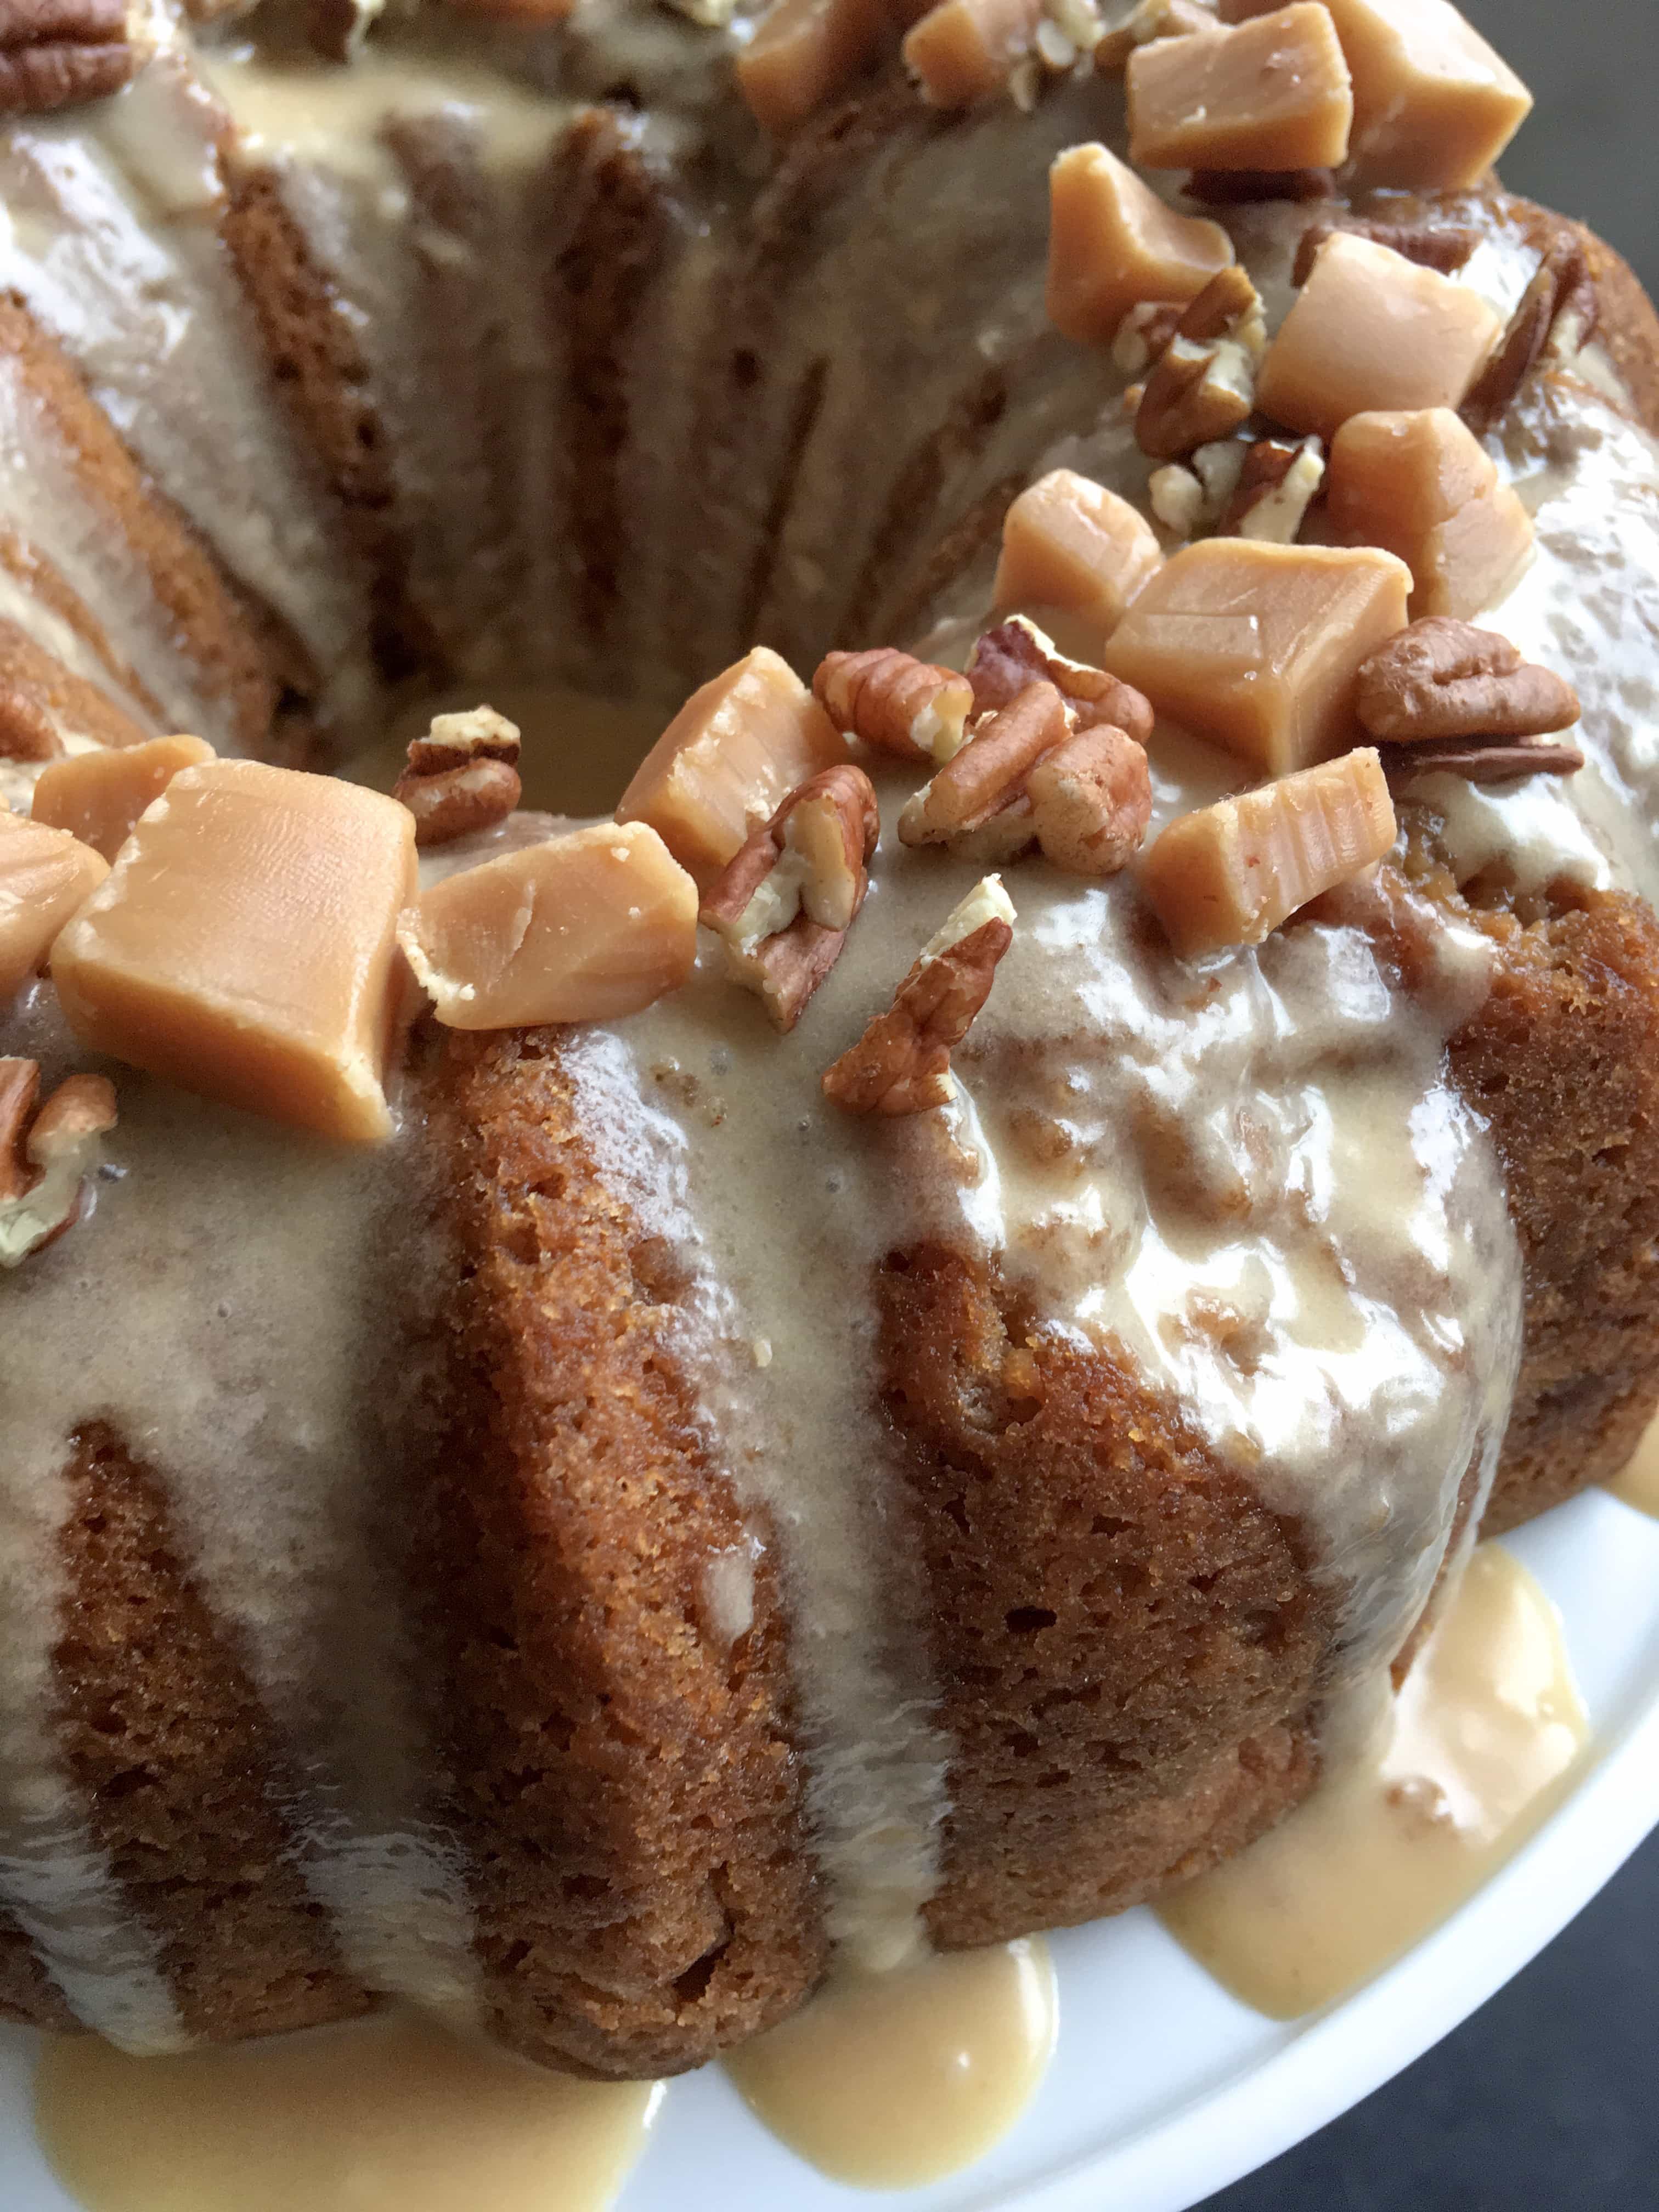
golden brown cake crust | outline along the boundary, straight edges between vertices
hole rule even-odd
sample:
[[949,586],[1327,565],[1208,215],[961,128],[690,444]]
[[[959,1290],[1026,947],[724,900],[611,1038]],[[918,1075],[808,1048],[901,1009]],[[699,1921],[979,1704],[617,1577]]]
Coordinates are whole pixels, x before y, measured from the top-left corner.
[[461,1244],[461,1281],[453,1320],[458,1433],[433,1504],[437,1622],[453,1692],[450,1741],[459,1832],[476,1845],[469,1871],[490,2014],[506,2040],[543,2062],[616,2075],[678,2072],[778,2018],[813,1986],[826,1957],[818,1900],[801,1829],[781,1612],[769,1563],[757,1563],[753,1627],[726,1649],[708,1621],[704,1589],[709,1563],[744,1546],[745,1528],[727,1483],[708,1460],[672,1346],[678,1281],[671,1256],[597,1180],[549,1034],[471,1037],[451,1032],[433,1047],[432,1115]]

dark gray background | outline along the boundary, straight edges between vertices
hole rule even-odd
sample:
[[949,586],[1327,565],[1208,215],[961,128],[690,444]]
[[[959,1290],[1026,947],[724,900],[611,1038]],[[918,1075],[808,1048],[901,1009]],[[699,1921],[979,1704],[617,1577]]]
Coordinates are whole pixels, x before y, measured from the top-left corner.
[[[1435,2051],[1309,2143],[1209,2202],[1203,2212],[1659,2212],[1659,1838],[1656,1838],[1544,1956]],[[1531,85],[1538,106],[1502,167],[1506,184],[1587,222],[1631,260],[1650,290],[1659,290],[1659,0],[1461,0],[1464,9]]]

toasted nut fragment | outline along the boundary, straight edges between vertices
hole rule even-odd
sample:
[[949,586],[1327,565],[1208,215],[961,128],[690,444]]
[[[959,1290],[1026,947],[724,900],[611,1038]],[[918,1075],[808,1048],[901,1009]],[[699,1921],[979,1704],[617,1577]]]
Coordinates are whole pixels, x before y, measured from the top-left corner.
[[520,733],[517,726],[486,704],[475,708],[434,716],[425,734],[410,740],[407,751],[409,771],[414,776],[437,775],[487,761],[516,767],[521,754]]
[[1046,301],[1048,319],[1063,335],[1083,343],[1109,343],[1130,307],[1146,300],[1190,301],[1234,256],[1231,241],[1219,224],[1175,213],[1127,167],[1101,144],[1071,147],[1058,156],[1050,171],[1050,229]]
[[739,88],[752,112],[765,130],[781,136],[791,131],[818,106],[852,82],[875,55],[885,21],[877,0],[777,0],[761,20],[750,41],[738,52],[735,64]]
[[724,939],[731,975],[759,994],[781,1031],[792,1030],[811,995],[835,963],[867,891],[867,865],[878,845],[879,815],[873,787],[862,771],[845,763],[812,779],[787,798],[770,823],[755,833],[706,896],[698,918]]
[[1413,617],[1440,615],[1467,620],[1501,599],[1527,560],[1534,541],[1532,520],[1486,452],[1455,413],[1439,409],[1407,412],[1368,412],[1350,417],[1334,441],[1328,474],[1327,514],[1331,530],[1340,542],[1381,545],[1407,562],[1415,580],[1409,609]]
[[1461,411],[1469,428],[1482,435],[1497,423],[1546,354],[1566,359],[1593,334],[1599,315],[1598,293],[1582,246],[1575,239],[1553,241],[1512,315],[1501,340],[1466,396]]
[[32,819],[66,831],[112,862],[138,818],[180,769],[215,758],[212,746],[191,734],[162,737],[120,750],[105,750],[71,756],[48,764],[33,787]]
[[1218,170],[1278,171],[1337,166],[1347,159],[1353,104],[1349,73],[1328,10],[1307,0],[1297,2],[1237,27],[1193,37],[1156,41],[1137,47],[1127,67],[1131,161],[1138,167]]
[[732,858],[757,824],[769,818],[787,793],[820,770],[846,758],[846,745],[822,708],[786,662],[766,647],[757,647],[692,695],[637,770],[616,811],[618,822],[644,821],[658,831],[669,850],[700,885],[706,886]]
[[948,1103],[956,1089],[949,1068],[950,1051],[965,1035],[989,994],[996,967],[1012,943],[1015,912],[998,878],[991,874],[959,903],[902,981],[890,1009],[872,1020],[860,1040],[827,1070],[821,1082],[824,1095],[848,1110],[899,1116]]
[[438,1022],[460,1030],[490,1030],[557,1022],[607,1020],[640,1011],[685,981],[695,962],[697,896],[694,883],[648,825],[601,823],[509,853],[451,876],[429,888],[404,920],[399,939],[417,979],[431,998]]
[[1103,877],[1118,872],[1140,847],[1151,816],[1152,797],[1149,766],[1145,748],[1120,729],[1100,725],[1079,732],[1039,760],[1030,772],[1026,786],[1036,839],[1046,859],[1064,871],[1084,877]]
[[125,0],[10,0],[0,15],[0,114],[36,114],[107,96],[120,89],[136,75],[145,55],[131,35]]
[[1039,618],[1050,631],[1064,629],[1066,643],[1082,655],[1097,653],[1136,594],[1163,562],[1164,554],[1150,526],[1128,501],[1071,469],[1055,469],[1017,496],[1005,518],[1000,557],[993,587],[993,605],[1000,614],[1018,611]]
[[1573,775],[1585,765],[1585,756],[1578,747],[1558,738],[1545,737],[1518,739],[1515,743],[1486,742],[1462,745],[1431,741],[1417,746],[1393,748],[1383,760],[1391,787],[1409,784],[1426,775],[1447,772],[1476,786],[1495,785],[1540,774]]
[[1310,506],[1324,483],[1326,465],[1321,441],[1314,437],[1295,443],[1264,437],[1246,447],[1239,480],[1221,522],[1221,532],[1279,544],[1295,543]]
[[103,1077],[84,1073],[66,1078],[30,1121],[39,1085],[39,1065],[29,1060],[0,1060],[0,1267],[14,1267],[32,1252],[43,1249],[74,1225],[82,1212],[85,1177],[96,1161],[99,1139],[117,1124],[117,1103],[113,1086]]
[[1155,709],[1231,750],[1268,774],[1281,775],[1347,749],[1355,734],[1354,709],[1359,666],[1382,641],[1403,627],[1411,576],[1402,563],[1381,550],[1287,546],[1218,537],[1176,551],[1131,609],[1107,649],[1108,668],[1146,693]]
[[976,727],[968,744],[905,805],[897,825],[901,841],[909,846],[950,842],[963,832],[979,830],[1024,793],[1027,776],[1035,762],[1071,734],[1073,726],[1060,692],[1051,682],[1030,682],[1010,705],[997,711]]
[[412,821],[390,797],[330,778],[222,759],[180,770],[140,819],[102,884],[58,939],[51,962],[62,1010],[83,1043],[206,1097],[341,1140],[379,1140],[392,1129],[382,1085],[401,994],[396,923],[417,887]]
[[1015,617],[984,633],[976,642],[968,671],[976,712],[982,716],[1010,705],[1035,681],[1052,682],[1067,704],[1073,727],[1079,731],[1098,726],[1119,726],[1142,745],[1151,735],[1154,718],[1151,704],[1140,693],[1100,668],[1071,659],[1059,653],[1051,639],[1027,617]]
[[1311,275],[1271,345],[1257,380],[1256,400],[1262,411],[1293,430],[1331,439],[1349,415],[1375,410],[1458,405],[1498,335],[1498,316],[1477,293],[1366,239],[1342,232],[1328,238],[1316,257]]
[[1179,302],[1139,301],[1124,317],[1112,340],[1113,363],[1127,377],[1141,377],[1174,338],[1184,308]]
[[1508,638],[1449,617],[1417,620],[1364,660],[1358,672],[1357,710],[1367,733],[1382,741],[1402,744],[1429,739],[1507,739],[1558,732],[1578,721],[1581,706],[1573,687],[1552,672],[1527,661]]
[[1042,14],[1042,0],[941,0],[908,33],[902,44],[902,57],[929,105],[947,109],[963,109],[1002,92],[1018,63],[1030,52]]
[[1142,450],[1158,459],[1176,459],[1229,437],[1252,413],[1256,369],[1267,349],[1262,304],[1249,276],[1236,265],[1222,270],[1184,312],[1175,337],[1149,375],[1136,416],[1135,434]]
[[1146,853],[1141,872],[1141,886],[1178,952],[1187,957],[1226,946],[1259,944],[1310,900],[1351,878],[1389,853],[1397,834],[1394,811],[1378,754],[1361,749],[1178,817],[1165,829]]
[[1212,33],[1221,27],[1212,8],[1196,0],[1139,0],[1122,25],[1098,42],[1094,49],[1097,67],[1103,72],[1122,72],[1134,50],[1153,40]]
[[1206,520],[1207,506],[1204,485],[1192,468],[1173,462],[1153,471],[1148,479],[1149,502],[1156,520],[1174,537],[1183,540],[1195,536]]
[[60,931],[109,872],[102,855],[64,831],[8,812],[0,814],[0,1008],[40,969]]
[[[1526,88],[1449,0],[1326,0],[1352,77],[1354,111],[1352,150],[1358,181],[1364,186],[1450,190],[1472,188],[1498,158],[1533,105]],[[1221,0],[1222,16],[1236,22],[1261,13],[1268,0]]]
[[1306,283],[1318,252],[1329,238],[1344,234],[1363,237],[1401,254],[1403,258],[1449,276],[1455,275],[1468,262],[1480,240],[1476,232],[1464,225],[1393,222],[1345,214],[1338,222],[1310,224],[1297,246],[1291,280],[1299,288]]
[[896,647],[878,647],[859,653],[831,652],[821,663],[813,678],[812,691],[837,731],[901,758],[928,762],[946,760],[965,740],[967,718],[973,707],[973,693],[965,678],[955,672],[921,661]]
[[434,718],[427,734],[410,742],[407,766],[391,794],[415,816],[416,846],[431,848],[494,828],[514,811],[522,795],[519,774],[520,732],[516,726],[487,706]]
[[1200,169],[1192,172],[1184,188],[1188,197],[1206,205],[1233,206],[1277,201],[1304,203],[1334,198],[1336,190],[1334,173],[1328,167],[1306,167],[1290,170]]

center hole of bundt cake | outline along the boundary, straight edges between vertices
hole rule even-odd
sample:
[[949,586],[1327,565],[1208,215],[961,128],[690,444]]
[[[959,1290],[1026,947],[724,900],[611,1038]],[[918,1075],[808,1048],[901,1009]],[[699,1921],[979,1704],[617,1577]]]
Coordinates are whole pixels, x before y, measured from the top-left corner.
[[348,758],[342,771],[351,780],[390,791],[404,767],[410,740],[424,734],[434,715],[489,705],[518,726],[523,743],[520,766],[524,807],[576,817],[608,815],[613,811],[639,763],[665,728],[672,711],[653,702],[607,698],[553,682],[491,681],[454,684],[409,696],[398,706],[382,736]]

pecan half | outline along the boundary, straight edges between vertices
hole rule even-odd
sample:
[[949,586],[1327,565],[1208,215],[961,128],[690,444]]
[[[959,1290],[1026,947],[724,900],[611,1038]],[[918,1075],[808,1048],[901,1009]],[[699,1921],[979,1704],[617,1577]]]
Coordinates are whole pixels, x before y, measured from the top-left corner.
[[1303,234],[1293,264],[1292,281],[1298,287],[1306,283],[1320,248],[1337,233],[1361,236],[1400,253],[1402,257],[1447,276],[1454,275],[1466,264],[1479,242],[1478,233],[1464,225],[1407,224],[1349,216],[1339,222],[1311,223]]
[[1220,271],[1182,313],[1176,334],[1149,374],[1135,416],[1135,437],[1142,450],[1154,458],[1176,460],[1201,446],[1229,437],[1253,412],[1255,373],[1267,348],[1265,321],[1261,301],[1248,275],[1236,264]]
[[1553,242],[1522,298],[1499,343],[1465,398],[1460,412],[1474,434],[1483,436],[1503,415],[1551,346],[1558,331],[1571,335],[1570,350],[1582,345],[1594,331],[1598,313],[1597,294],[1583,250],[1576,239],[1560,238]]
[[1392,787],[1434,773],[1449,773],[1477,786],[1494,785],[1541,773],[1565,775],[1576,773],[1583,767],[1585,757],[1580,748],[1558,738],[1541,737],[1504,743],[1465,745],[1430,742],[1383,756],[1384,769]]
[[1033,681],[1049,681],[1062,694],[1078,730],[1102,725],[1118,727],[1143,745],[1151,734],[1155,714],[1142,693],[1104,671],[1060,655],[1047,635],[1026,617],[1016,616],[982,634],[976,642],[967,672],[976,714],[982,714],[1009,706]]
[[13,1267],[69,1231],[82,1216],[87,1173],[95,1163],[98,1139],[117,1123],[116,1098],[112,1085],[103,1077],[83,1073],[66,1078],[37,1110],[40,1069],[33,1060],[0,1059],[0,1266]]
[[1031,823],[1044,857],[1065,872],[1085,877],[1103,877],[1118,872],[1141,846],[1151,816],[1152,794],[1148,760],[1145,748],[1120,729],[1097,726],[1078,733],[1039,760],[1026,781]]
[[814,674],[811,690],[837,731],[900,757],[917,761],[945,762],[965,741],[967,719],[974,705],[972,689],[960,673],[921,660],[895,647],[884,647],[855,653],[838,651],[827,654]]
[[771,1020],[782,1033],[793,1029],[816,990],[833,968],[868,890],[867,863],[876,850],[880,824],[875,794],[867,775],[850,764],[838,764],[803,783],[787,796],[769,823],[754,832],[705,895],[698,919],[723,939],[731,976],[760,996]]
[[0,0],[0,113],[39,113],[102,97],[118,90],[136,75],[142,58],[129,37],[126,0]]
[[1073,728],[1060,692],[1050,681],[1029,682],[1012,702],[981,720],[969,740],[906,805],[898,822],[900,841],[910,846],[951,842],[961,834],[979,830],[1024,793],[1027,775],[1038,759],[1067,738]]
[[486,705],[467,712],[435,716],[426,735],[410,743],[407,768],[392,793],[416,817],[416,844],[428,848],[495,827],[516,809],[522,793],[519,774],[520,732],[515,726]]
[[1363,662],[1358,675],[1357,712],[1367,733],[1383,743],[1414,744],[1427,740],[1506,740],[1559,732],[1579,720],[1580,706],[1574,688],[1552,672],[1526,661],[1509,639],[1449,617],[1434,617],[1416,620]]
[[948,1103],[955,1090],[950,1070],[950,1050],[964,1036],[989,994],[996,968],[1012,943],[1014,911],[997,876],[986,877],[952,913],[902,979],[890,1009],[872,1019],[860,1039],[821,1078],[823,1094],[848,1111],[901,1116]]

